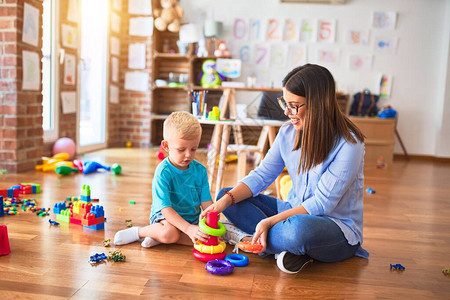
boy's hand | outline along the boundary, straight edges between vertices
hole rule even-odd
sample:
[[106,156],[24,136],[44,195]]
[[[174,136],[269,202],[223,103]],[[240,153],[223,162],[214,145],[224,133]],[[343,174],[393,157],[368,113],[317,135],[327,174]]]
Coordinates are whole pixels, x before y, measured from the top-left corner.
[[193,243],[196,243],[199,239],[201,242],[205,242],[208,240],[209,236],[209,235],[205,233],[200,230],[199,226],[190,224],[192,225],[189,225],[185,233],[190,237]]
[[202,211],[202,212],[199,219],[200,220],[206,217],[208,211],[213,210],[217,211],[219,214],[225,210],[229,205],[230,204],[227,204],[226,198],[221,198],[221,199],[212,204]]

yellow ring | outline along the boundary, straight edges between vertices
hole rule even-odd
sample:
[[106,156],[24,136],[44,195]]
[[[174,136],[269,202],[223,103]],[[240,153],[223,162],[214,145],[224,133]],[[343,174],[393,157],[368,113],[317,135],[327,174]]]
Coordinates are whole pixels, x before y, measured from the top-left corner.
[[217,245],[206,245],[199,241],[198,240],[196,244],[194,244],[194,248],[198,251],[202,253],[214,254],[221,253],[225,251],[226,245],[223,241],[219,241],[219,244]]

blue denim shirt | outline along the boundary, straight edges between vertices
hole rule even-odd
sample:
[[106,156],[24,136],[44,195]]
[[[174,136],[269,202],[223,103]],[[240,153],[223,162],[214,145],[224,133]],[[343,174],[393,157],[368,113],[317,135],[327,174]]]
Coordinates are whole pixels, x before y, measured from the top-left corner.
[[[241,181],[249,187],[254,196],[269,187],[286,166],[288,172],[292,180],[293,186],[288,195],[288,201],[291,207],[303,206],[309,214],[328,217],[338,225],[344,234],[350,245],[363,244],[363,213],[364,179],[363,171],[364,163],[364,144],[358,141],[355,145],[341,138],[324,162],[316,166],[306,173],[297,173],[300,157],[300,150],[292,151],[297,132],[291,124],[282,126],[272,146],[259,166]],[[360,246],[356,255],[367,258],[370,254]]]

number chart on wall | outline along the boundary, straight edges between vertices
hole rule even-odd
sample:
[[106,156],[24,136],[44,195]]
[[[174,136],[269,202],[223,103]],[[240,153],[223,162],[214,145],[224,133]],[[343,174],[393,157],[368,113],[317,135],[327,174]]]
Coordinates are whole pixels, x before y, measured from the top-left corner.
[[[257,85],[269,87],[274,86],[279,86],[280,77],[295,66],[299,66],[311,61],[308,57],[307,46],[308,43],[334,43],[336,34],[336,20],[298,19],[271,18],[266,20],[255,18],[237,18],[232,21],[230,36],[229,35],[230,46],[233,56],[242,60],[243,70],[243,76],[249,76],[256,77]],[[272,77],[276,82],[271,79]]]

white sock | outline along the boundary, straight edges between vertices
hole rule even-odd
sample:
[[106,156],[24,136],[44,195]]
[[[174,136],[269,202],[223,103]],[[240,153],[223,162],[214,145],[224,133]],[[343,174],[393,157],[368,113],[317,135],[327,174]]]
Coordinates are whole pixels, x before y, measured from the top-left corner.
[[150,237],[145,237],[144,241],[141,244],[142,247],[146,248],[150,248],[159,244],[161,243],[159,242],[154,239]]
[[139,235],[138,231],[139,227],[132,227],[127,229],[121,230],[116,233],[114,237],[114,244],[117,245],[123,245],[131,243],[139,240]]

